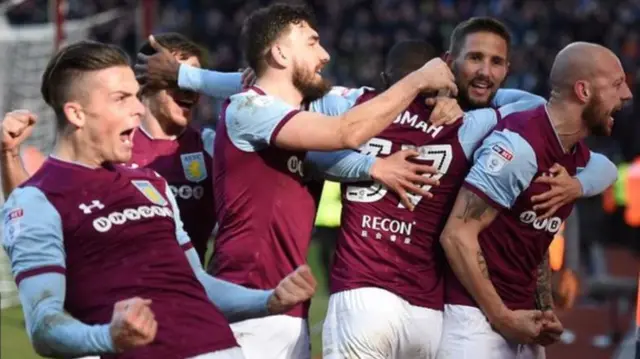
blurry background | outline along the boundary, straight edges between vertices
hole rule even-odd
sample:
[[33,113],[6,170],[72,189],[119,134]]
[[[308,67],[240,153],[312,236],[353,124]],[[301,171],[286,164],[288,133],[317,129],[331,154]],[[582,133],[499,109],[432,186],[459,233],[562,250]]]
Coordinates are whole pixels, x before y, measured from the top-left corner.
[[[565,0],[559,1],[519,0],[313,0],[308,2],[317,15],[322,43],[333,57],[324,72],[334,83],[346,86],[376,86],[384,55],[393,43],[402,39],[417,38],[428,40],[437,50],[445,51],[450,33],[457,23],[473,16],[494,16],[505,22],[511,30],[514,38],[510,75],[504,85],[547,95],[547,75],[556,52],[569,42],[579,40],[601,43],[615,51],[623,62],[629,84],[635,95],[640,95],[637,80],[640,76],[640,0]],[[51,114],[41,101],[39,91],[40,77],[51,54],[60,43],[89,38],[120,45],[133,56],[140,41],[151,32],[177,31],[206,47],[210,55],[208,67],[221,71],[235,71],[243,65],[238,45],[241,24],[249,12],[272,1],[242,0],[13,0],[0,3],[0,109],[4,112],[19,108],[28,108],[40,115],[40,122],[29,144],[49,153],[56,138]],[[637,254],[640,248],[640,179],[636,160],[640,154],[640,125],[637,101],[616,117],[613,137],[588,139],[592,150],[604,153],[620,166],[619,182],[607,195],[580,201],[565,234],[564,256],[558,268],[571,269],[580,279],[582,293],[573,309],[558,311],[567,331],[562,343],[549,348],[547,358],[633,358],[635,305],[639,266]],[[0,357],[10,359],[36,358],[24,333],[24,326],[12,279],[7,269],[5,253],[0,250],[0,294],[3,307],[0,330]],[[314,353],[321,353],[319,336],[328,296],[323,287],[313,304],[311,326]],[[315,274],[325,279],[323,268],[327,260],[321,245],[330,242],[319,235],[308,257]],[[204,98],[197,112],[197,121],[206,126],[215,125],[219,104]]]

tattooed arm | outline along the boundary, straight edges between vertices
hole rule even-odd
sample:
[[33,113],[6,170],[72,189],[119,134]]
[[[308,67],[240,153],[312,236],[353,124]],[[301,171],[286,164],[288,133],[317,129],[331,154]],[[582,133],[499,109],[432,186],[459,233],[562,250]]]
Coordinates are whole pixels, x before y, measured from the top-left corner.
[[487,203],[482,198],[465,188],[461,188],[440,240],[452,270],[463,285],[473,297],[492,323],[498,320],[500,316],[504,314],[506,308],[490,280],[486,261],[478,241],[478,234],[496,218],[498,211]]
[[502,335],[520,343],[531,343],[540,331],[539,319],[541,311],[512,311],[507,308],[490,279],[486,261],[478,238],[480,233],[494,221],[500,211],[511,208],[522,191],[528,187],[537,171],[536,155],[529,143],[516,132],[506,131],[495,131],[486,138],[473,156],[474,163],[457,198],[440,239],[450,265],[459,280],[473,298],[491,323]]
[[545,311],[549,310],[553,310],[553,301],[551,281],[551,269],[549,259],[549,255],[548,250],[544,257],[543,262],[539,266],[537,272],[536,303],[537,309]]

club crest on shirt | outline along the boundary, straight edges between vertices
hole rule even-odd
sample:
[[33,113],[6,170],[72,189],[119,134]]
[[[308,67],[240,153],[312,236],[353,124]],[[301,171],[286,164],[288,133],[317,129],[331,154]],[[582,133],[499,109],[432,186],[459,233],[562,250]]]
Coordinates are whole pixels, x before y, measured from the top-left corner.
[[165,206],[168,204],[164,197],[160,193],[149,181],[143,180],[134,180],[130,182],[148,199],[153,203],[161,206]]
[[9,246],[13,244],[18,236],[21,230],[21,222],[24,212],[22,208],[15,208],[5,215],[3,232],[4,234],[3,239],[3,243],[5,246]]
[[181,160],[183,169],[186,179],[192,182],[200,182],[207,178],[207,171],[204,156],[202,152],[197,152],[193,153],[187,153],[181,155]]
[[497,173],[501,171],[504,166],[512,160],[514,156],[513,153],[506,149],[503,145],[499,144],[495,144],[491,147],[491,151],[489,155],[486,160],[485,166],[487,171],[490,173]]

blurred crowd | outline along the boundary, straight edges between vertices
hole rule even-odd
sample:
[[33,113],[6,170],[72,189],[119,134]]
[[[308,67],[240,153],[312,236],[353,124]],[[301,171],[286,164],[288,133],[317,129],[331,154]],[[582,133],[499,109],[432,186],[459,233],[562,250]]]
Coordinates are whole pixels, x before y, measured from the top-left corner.
[[[606,45],[619,55],[628,74],[628,80],[634,92],[638,93],[640,46],[638,33],[640,13],[640,0],[567,0],[559,1],[525,0],[308,0],[307,4],[313,8],[317,17],[322,42],[332,56],[332,61],[324,72],[334,83],[347,86],[377,85],[385,53],[395,41],[410,38],[426,39],[438,50],[445,51],[448,45],[448,37],[457,23],[472,16],[494,16],[505,22],[512,31],[514,47],[511,56],[511,72],[504,86],[522,89],[544,95],[547,91],[547,75],[556,52],[567,43],[577,40],[596,42]],[[236,71],[243,63],[238,43],[242,22],[251,11],[274,1],[260,0],[153,0],[156,4],[156,17],[153,31],[179,31],[211,50],[209,67],[222,71]],[[628,160],[640,154],[640,141],[632,141],[640,129],[632,120],[634,111],[633,105],[617,120],[615,137],[618,141],[596,141],[592,144],[612,156]],[[127,16],[120,18],[117,22],[94,28],[93,35],[98,40],[120,44],[133,54],[137,45],[137,19],[135,11],[129,11]],[[67,18],[81,18],[116,7],[133,9],[139,2],[135,0],[67,0]],[[32,0],[14,8],[9,15],[13,23],[29,23],[46,21],[48,13],[47,0]],[[216,121],[216,108],[206,101],[199,114],[199,120],[206,122]]]

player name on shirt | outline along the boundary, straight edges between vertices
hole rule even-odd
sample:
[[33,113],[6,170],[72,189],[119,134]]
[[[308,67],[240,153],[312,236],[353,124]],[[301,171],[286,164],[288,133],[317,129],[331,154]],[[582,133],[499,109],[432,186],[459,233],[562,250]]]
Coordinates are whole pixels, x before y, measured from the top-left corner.
[[405,111],[399,115],[393,123],[397,125],[409,126],[430,135],[434,138],[443,130],[444,126],[437,126],[430,124],[427,120],[429,119],[423,119],[417,114],[413,113],[409,111]]

